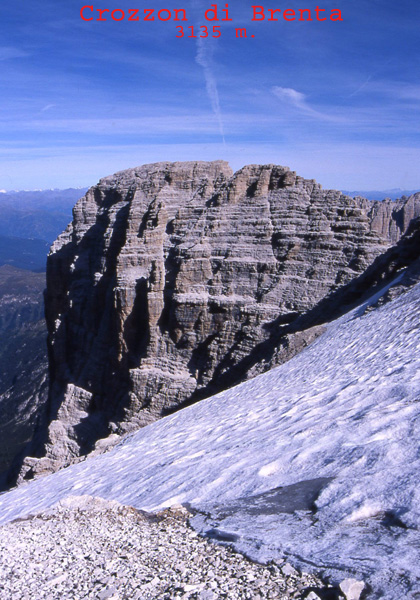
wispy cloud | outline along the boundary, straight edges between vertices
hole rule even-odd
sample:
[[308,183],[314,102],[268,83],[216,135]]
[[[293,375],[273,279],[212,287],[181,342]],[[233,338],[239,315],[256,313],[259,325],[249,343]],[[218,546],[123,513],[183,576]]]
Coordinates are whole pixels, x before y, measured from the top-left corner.
[[350,94],[349,93],[349,97],[352,97],[356,95],[362,91],[370,82],[372,79],[373,75],[369,75],[363,83],[355,90]]
[[352,97],[356,95],[366,88],[371,82],[375,80],[378,74],[382,73],[386,73],[388,67],[392,62],[392,60],[388,60],[384,62],[382,60],[380,66],[369,74],[366,78],[348,97]]
[[18,48],[10,46],[0,46],[0,61],[10,60],[10,59],[26,57],[30,55],[26,52]]
[[235,170],[249,163],[276,163],[288,166],[306,178],[316,178],[325,188],[340,189],[386,189],[394,187],[405,189],[419,189],[419,184],[416,169],[420,161],[420,149],[407,146],[389,146],[381,144],[367,145],[363,142],[345,144],[328,140],[320,140],[294,144],[294,142],[265,144],[258,142],[253,144],[231,143],[227,147],[220,143],[202,143],[198,137],[197,142],[186,144],[142,144],[129,146],[112,144],[95,146],[89,145],[84,146],[32,148],[0,149],[0,187],[7,189],[29,189],[55,187],[73,187],[93,184],[101,177],[132,166],[159,161],[202,160],[226,159]]
[[[43,118],[22,120],[18,123],[10,123],[8,119],[0,119],[0,132],[13,131],[25,131],[60,132],[113,135],[120,134],[125,135],[137,132],[142,135],[162,135],[195,133],[206,134],[214,134],[216,121],[214,115],[208,112],[195,115],[190,114],[163,116],[148,116],[136,118],[121,118],[75,119],[68,118],[60,119]],[[43,112],[49,112],[45,108]]]
[[287,88],[276,86],[275,85],[272,89],[273,92],[278,98],[304,110],[312,110],[306,103],[306,96],[302,93],[292,88]]
[[45,112],[56,106],[55,104],[48,104],[44,106],[41,110],[41,112]]
[[411,83],[408,84],[404,82],[392,80],[374,80],[372,75],[367,78],[365,82],[359,86],[356,90],[349,95],[349,97],[353,97],[361,91],[365,89],[365,96],[369,94],[372,97],[376,97],[381,99],[382,104],[391,102],[400,101],[404,102],[409,101],[413,101],[417,103],[420,101],[420,85]]
[[[197,38],[197,50],[195,58],[196,63],[203,68],[207,94],[209,98],[212,110],[217,120],[221,137],[225,146],[225,133],[217,82],[214,72],[214,65],[213,58],[215,47],[215,40],[207,40],[203,38]],[[191,4],[195,12],[195,19],[201,18],[204,9],[206,5],[202,0],[191,0]]]
[[328,114],[315,110],[308,104],[306,95],[292,88],[286,88],[278,86],[274,86],[272,89],[273,94],[284,103],[297,109],[309,116],[311,116],[317,119],[328,121],[339,122],[347,121],[347,119],[339,116]]
[[225,138],[222,114],[219,97],[218,89],[213,67],[213,58],[214,46],[210,46],[204,39],[199,38],[197,41],[197,48],[196,61],[203,69],[206,85],[206,90],[211,103],[212,109],[218,121],[220,133],[225,144]]

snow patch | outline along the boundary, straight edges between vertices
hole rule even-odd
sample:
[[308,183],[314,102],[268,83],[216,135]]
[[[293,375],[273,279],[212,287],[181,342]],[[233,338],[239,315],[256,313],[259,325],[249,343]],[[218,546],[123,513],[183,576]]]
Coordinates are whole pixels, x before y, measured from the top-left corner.
[[373,502],[367,502],[358,509],[354,511],[350,517],[346,520],[350,523],[367,519],[378,516],[382,513],[384,509],[379,503]]
[[266,465],[265,465],[259,469],[258,474],[262,477],[267,477],[274,474],[275,473],[279,470],[279,461],[275,461]]
[[420,285],[374,311],[354,310],[329,325],[326,331],[305,350],[280,367],[165,418],[129,436],[108,453],[80,463],[0,496],[0,519],[2,523],[47,508],[73,494],[76,485],[78,493],[95,496],[151,511],[174,504],[189,503],[198,511],[191,523],[202,533],[214,530],[229,532],[234,546],[260,562],[286,557],[293,565],[323,571],[339,581],[349,576],[366,581],[374,588],[370,597],[385,600],[415,597],[420,591],[420,493],[418,477],[420,470],[420,329],[417,322],[420,311]]

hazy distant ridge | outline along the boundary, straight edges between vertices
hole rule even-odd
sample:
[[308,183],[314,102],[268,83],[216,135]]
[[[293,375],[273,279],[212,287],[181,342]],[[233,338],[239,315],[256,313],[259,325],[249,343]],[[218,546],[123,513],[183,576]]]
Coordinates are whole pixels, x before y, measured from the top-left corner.
[[347,195],[351,197],[361,196],[366,198],[370,200],[382,200],[388,198],[395,200],[403,197],[404,196],[409,196],[419,191],[420,190],[403,190],[399,188],[392,188],[394,189],[378,191],[380,190],[368,191],[352,191],[342,190],[342,193]]
[[0,193],[0,236],[7,236],[45,240],[52,243],[59,233],[63,231],[72,217],[72,209],[77,200],[85,193],[86,189],[75,189],[71,188],[63,190],[21,191]]

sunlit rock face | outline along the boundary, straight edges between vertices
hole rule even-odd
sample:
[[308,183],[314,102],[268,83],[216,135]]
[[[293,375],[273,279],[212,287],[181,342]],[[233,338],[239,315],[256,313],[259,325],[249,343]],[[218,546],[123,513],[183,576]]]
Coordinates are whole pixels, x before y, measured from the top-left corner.
[[309,327],[302,317],[363,273],[376,258],[399,240],[412,218],[420,215],[420,193],[400,201],[372,202],[362,198],[353,199],[337,191],[325,190],[313,180],[305,180],[286,167],[271,165],[249,165],[234,174],[224,161],[209,162],[158,163],[127,170],[101,180],[75,205],[73,222],[52,247],[47,270],[46,314],[49,333],[50,391],[48,410],[40,424],[35,442],[21,470],[20,479],[62,467],[92,451],[98,440],[139,428],[182,406],[211,395],[289,359],[321,333],[320,322],[329,320],[332,314],[325,314]]

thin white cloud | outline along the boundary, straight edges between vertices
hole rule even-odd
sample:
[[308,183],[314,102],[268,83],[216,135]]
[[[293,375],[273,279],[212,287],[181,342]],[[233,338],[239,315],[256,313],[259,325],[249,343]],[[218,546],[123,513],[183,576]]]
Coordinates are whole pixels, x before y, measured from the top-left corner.
[[30,55],[26,52],[18,48],[9,46],[0,46],[0,61],[3,61],[16,58],[21,58],[29,56]]
[[420,149],[411,147],[361,143],[343,144],[329,140],[323,141],[318,140],[311,143],[274,143],[270,144],[252,143],[230,143],[227,147],[220,143],[160,144],[80,146],[52,147],[29,149],[26,145],[19,149],[0,149],[0,187],[7,189],[25,189],[85,186],[94,184],[100,177],[134,166],[158,161],[207,160],[226,159],[235,170],[251,163],[286,165],[307,179],[314,178],[327,189],[388,189],[398,187],[402,189],[420,189],[420,181],[417,167],[420,161]]
[[383,63],[381,63],[380,67],[376,69],[371,73],[367,77],[364,82],[363,82],[348,96],[352,97],[356,95],[367,87],[371,82],[375,80],[377,75],[382,72],[382,73],[386,72],[387,68],[392,62],[392,60],[388,60]]
[[[394,111],[392,107],[383,107],[378,111],[377,105],[370,107],[355,107],[327,106],[328,115],[313,110],[308,104],[304,95],[289,88],[276,96],[282,110],[275,110],[275,105],[271,102],[271,112],[229,111],[223,114],[224,127],[230,138],[230,143],[234,143],[234,136],[247,134],[250,140],[254,140],[256,131],[260,142],[273,138],[273,132],[280,127],[283,139],[287,134],[294,140],[308,138],[308,122],[312,121],[311,135],[332,139],[345,136],[350,126],[360,132],[379,133],[383,131],[383,122],[387,123],[388,131],[400,135],[412,135],[420,133],[420,121],[414,118],[417,113],[413,112],[412,118],[407,119],[407,111],[402,115]],[[194,111],[180,108],[168,110],[166,105],[156,104],[154,108],[145,107],[137,111],[145,113],[140,117],[117,118],[103,116],[98,118],[56,118],[56,111],[35,109],[36,118],[27,118],[18,110],[14,119],[10,119],[11,108],[3,118],[0,112],[0,130],[1,134],[21,132],[29,132],[30,137],[25,140],[25,145],[38,145],[36,134],[40,132],[113,136],[130,136],[131,140],[135,134],[139,138],[164,138],[203,135],[222,140],[219,131],[219,122],[213,111],[206,110]],[[3,138],[3,147],[12,141],[13,137],[9,140]]]
[[310,116],[320,120],[330,121],[340,123],[347,122],[348,118],[339,116],[323,113],[313,109],[307,102],[306,95],[292,88],[286,88],[278,86],[274,86],[272,89],[273,94],[285,104],[293,107]]
[[310,109],[306,104],[306,96],[302,93],[292,88],[286,88],[275,86],[272,89],[273,93],[280,99],[290,103],[298,107],[306,110]]
[[293,106],[308,114],[319,117],[324,117],[323,114],[316,111],[309,106],[306,99],[306,95],[292,88],[286,88],[278,86],[275,86],[271,89],[275,96],[285,103]]
[[408,84],[397,81],[378,80],[374,81],[371,75],[356,91],[349,95],[349,97],[353,96],[366,87],[369,82],[369,93],[372,95],[381,96],[385,102],[396,101],[407,101],[411,100],[417,103],[420,99],[420,85],[416,84]]
[[17,123],[11,122],[7,119],[0,119],[0,131],[42,131],[97,134],[113,135],[118,134],[132,134],[136,132],[140,135],[159,135],[197,133],[214,134],[217,123],[216,116],[209,112],[195,115],[149,116],[129,118],[69,119],[61,119],[47,118],[48,113],[45,109],[45,118],[22,120]]
[[213,58],[214,46],[210,46],[208,42],[201,38],[197,39],[197,48],[196,61],[203,69],[206,85],[207,93],[211,103],[212,109],[217,119],[221,136],[225,144],[225,136],[221,109],[217,84],[213,69]]
[[41,110],[41,112],[43,112],[47,111],[56,106],[55,104],[48,104],[44,106]]
[[354,91],[350,94],[349,93],[349,97],[352,97],[356,95],[360,92],[369,84],[372,79],[373,75],[369,75],[365,81]]
[[[203,38],[197,38],[197,51],[195,59],[196,63],[203,68],[207,94],[209,98],[213,112],[217,120],[221,137],[225,145],[225,137],[223,121],[218,90],[216,78],[214,74],[213,56],[215,45],[215,40],[206,40]],[[201,15],[206,5],[202,0],[191,0],[191,4],[196,14],[195,16],[197,19],[199,14]]]

